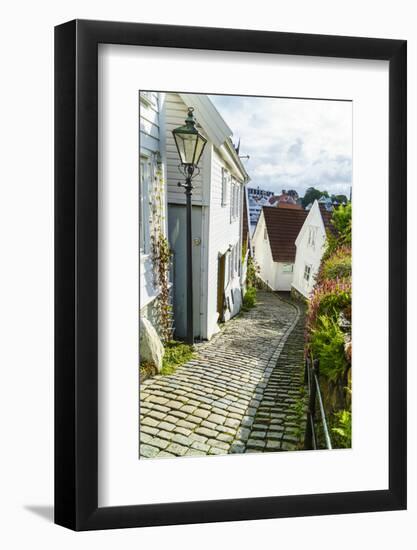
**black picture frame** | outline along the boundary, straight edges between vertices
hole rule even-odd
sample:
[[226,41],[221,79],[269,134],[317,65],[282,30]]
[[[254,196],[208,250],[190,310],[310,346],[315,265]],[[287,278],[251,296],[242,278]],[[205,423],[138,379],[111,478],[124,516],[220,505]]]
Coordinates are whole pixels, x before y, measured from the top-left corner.
[[[406,41],[257,31],[79,20],[74,20],[55,27],[55,523],[76,530],[86,530],[257,519],[406,509],[406,94]],[[389,61],[389,443],[389,488],[385,490],[269,497],[111,507],[98,507],[98,353],[97,346],[98,324],[98,79],[98,45],[103,43],[329,57],[382,60]]]

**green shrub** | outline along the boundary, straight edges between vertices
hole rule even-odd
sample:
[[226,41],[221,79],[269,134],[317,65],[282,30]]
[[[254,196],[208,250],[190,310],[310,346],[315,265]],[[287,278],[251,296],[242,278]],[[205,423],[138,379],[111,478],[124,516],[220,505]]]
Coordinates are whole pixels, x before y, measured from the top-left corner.
[[251,255],[248,256],[247,265],[247,273],[246,277],[247,285],[248,288],[252,287],[254,288],[257,286],[258,282],[257,280],[260,269]]
[[248,287],[243,299],[243,305],[242,310],[247,311],[255,306],[256,302],[256,288],[252,287]]
[[337,250],[325,260],[324,260],[321,268],[319,278],[320,280],[327,279],[341,279],[351,277],[352,272],[351,253],[351,249],[346,246],[341,246]]
[[326,377],[330,381],[335,382],[345,377],[349,364],[346,358],[345,349],[345,336],[336,320],[325,315],[319,316],[316,328],[312,330],[310,337],[310,344],[309,348],[314,358],[319,359],[320,370],[320,374]]
[[194,357],[194,348],[187,344],[181,342],[175,341],[171,341],[166,343],[164,347],[165,351],[164,353],[162,366],[161,373],[163,375],[170,375],[175,371],[177,367],[187,362]]
[[351,448],[352,418],[351,411],[347,410],[343,410],[334,414],[334,424],[331,429],[333,433],[334,441],[334,446],[337,446],[337,448]]
[[314,289],[309,301],[307,315],[307,344],[309,340],[309,335],[316,326],[319,316],[326,315],[334,319],[338,318],[340,312],[347,313],[347,316],[350,317],[351,299],[351,280],[350,279],[321,279]]

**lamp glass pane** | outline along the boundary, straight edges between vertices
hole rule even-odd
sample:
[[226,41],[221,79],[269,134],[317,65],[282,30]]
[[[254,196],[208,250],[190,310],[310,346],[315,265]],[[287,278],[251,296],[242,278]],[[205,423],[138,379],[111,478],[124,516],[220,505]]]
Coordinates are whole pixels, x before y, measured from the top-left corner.
[[194,165],[198,165],[207,140],[200,135],[198,135],[197,143],[195,149]]
[[175,138],[180,156],[181,162],[184,164],[192,164],[194,159],[195,146],[197,138],[197,134],[181,134],[177,133],[179,134],[175,134]]

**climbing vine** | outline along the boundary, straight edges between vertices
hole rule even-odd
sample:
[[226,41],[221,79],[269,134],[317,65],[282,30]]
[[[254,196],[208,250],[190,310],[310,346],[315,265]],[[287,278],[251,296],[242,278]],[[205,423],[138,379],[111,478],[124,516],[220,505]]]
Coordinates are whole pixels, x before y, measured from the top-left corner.
[[156,302],[156,312],[155,314],[161,337],[164,342],[169,342],[172,338],[172,308],[170,300],[169,272],[172,253],[170,249],[168,241],[164,233],[165,216],[164,193],[164,183],[162,171],[159,164],[154,176],[154,183],[150,199],[152,215],[151,226],[151,247],[152,261],[154,273],[154,285],[159,289],[160,293]]

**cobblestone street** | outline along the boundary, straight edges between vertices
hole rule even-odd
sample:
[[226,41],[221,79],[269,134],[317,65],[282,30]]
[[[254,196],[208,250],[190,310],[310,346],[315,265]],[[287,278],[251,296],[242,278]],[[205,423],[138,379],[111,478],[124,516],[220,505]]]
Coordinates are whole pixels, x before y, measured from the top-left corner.
[[140,395],[140,457],[144,458],[274,451],[296,449],[304,428],[304,420],[300,410],[300,391],[302,387],[304,308],[286,295],[282,297],[275,293],[258,291],[257,306],[225,324],[220,332],[209,342],[197,345],[196,358],[178,368],[173,375],[165,376],[159,375],[142,383]]

